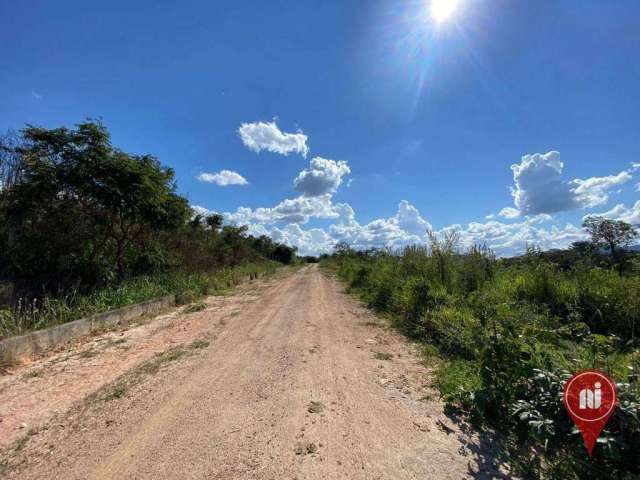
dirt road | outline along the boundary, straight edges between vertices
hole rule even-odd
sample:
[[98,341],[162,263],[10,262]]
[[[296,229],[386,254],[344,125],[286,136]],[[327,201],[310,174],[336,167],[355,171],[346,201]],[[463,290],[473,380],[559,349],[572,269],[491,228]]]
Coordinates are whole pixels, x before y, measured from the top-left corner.
[[[481,478],[495,475],[491,459],[475,435],[446,417],[431,385],[429,373],[404,339],[343,292],[342,285],[313,265],[257,287],[252,296],[201,331],[201,343],[179,346],[163,356],[154,356],[153,367],[135,368],[50,421],[2,455],[7,478],[122,479],[442,479]],[[217,313],[212,310],[199,313],[205,321]]]

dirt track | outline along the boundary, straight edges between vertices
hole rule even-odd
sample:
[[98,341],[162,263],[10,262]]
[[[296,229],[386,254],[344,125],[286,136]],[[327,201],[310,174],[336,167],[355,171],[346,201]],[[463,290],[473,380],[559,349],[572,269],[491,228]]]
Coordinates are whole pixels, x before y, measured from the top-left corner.
[[211,309],[200,313],[207,327],[199,333],[211,343],[205,348],[195,349],[150,374],[129,373],[126,391],[110,395],[122,381],[109,384],[88,400],[79,401],[69,412],[57,415],[18,448],[14,446],[1,457],[7,464],[4,475],[10,478],[173,479],[183,478],[242,479],[432,479],[489,478],[494,473],[491,460],[475,435],[446,417],[429,380],[429,373],[407,343],[343,291],[342,286],[314,265],[259,285],[235,310],[227,304],[224,318]]

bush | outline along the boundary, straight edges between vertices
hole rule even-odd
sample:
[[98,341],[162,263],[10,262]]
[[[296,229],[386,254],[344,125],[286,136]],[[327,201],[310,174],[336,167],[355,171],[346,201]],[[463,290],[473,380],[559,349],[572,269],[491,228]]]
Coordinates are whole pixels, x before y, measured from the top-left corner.
[[461,360],[455,360],[446,364],[437,370],[436,375],[436,385],[440,392],[442,399],[451,407],[463,412],[472,412],[476,401],[476,396],[481,386],[480,373],[476,362]]

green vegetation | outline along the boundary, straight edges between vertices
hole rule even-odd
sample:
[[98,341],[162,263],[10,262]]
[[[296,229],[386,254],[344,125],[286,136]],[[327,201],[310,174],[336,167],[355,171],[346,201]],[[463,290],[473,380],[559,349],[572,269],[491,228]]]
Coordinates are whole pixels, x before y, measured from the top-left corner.
[[86,315],[105,311],[164,295],[175,293],[178,305],[194,303],[203,295],[223,292],[245,278],[255,278],[260,274],[273,271],[275,266],[296,261],[296,249],[271,241],[267,236],[255,237],[248,235],[246,227],[225,226],[220,214],[200,215],[191,210],[186,199],[178,194],[173,171],[161,165],[153,156],[128,154],[112,146],[108,130],[99,122],[87,121],[77,125],[75,129],[59,128],[50,130],[28,125],[21,133],[0,138],[0,338],[70,321]]
[[210,344],[210,342],[205,340],[194,340],[190,345],[191,350],[192,349],[198,349],[207,348]]
[[[640,275],[637,258],[616,244],[612,250],[604,253],[594,241],[589,248],[578,244],[570,251],[544,253],[534,249],[516,259],[496,259],[490,250],[478,246],[459,254],[456,234],[449,234],[442,238],[431,235],[431,248],[408,247],[399,252],[381,251],[358,252],[339,244],[335,254],[322,260],[325,267],[331,268],[347,283],[349,291],[358,295],[371,307],[380,312],[410,337],[425,344],[425,362],[435,368],[436,384],[451,413],[466,416],[480,428],[490,428],[502,433],[505,456],[519,476],[526,478],[640,478],[640,381],[640,353],[637,326],[640,322]],[[597,368],[611,375],[617,383],[620,404],[604,431],[590,460],[580,437],[564,409],[561,396],[564,383],[576,370]]]
[[183,310],[183,312],[187,314],[199,312],[206,309],[207,305],[203,302],[196,302],[186,306]]

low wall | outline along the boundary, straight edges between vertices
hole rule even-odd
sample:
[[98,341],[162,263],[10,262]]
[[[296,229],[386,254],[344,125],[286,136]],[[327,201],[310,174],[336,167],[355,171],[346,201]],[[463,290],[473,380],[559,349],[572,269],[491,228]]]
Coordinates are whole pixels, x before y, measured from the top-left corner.
[[110,311],[97,314],[53,327],[0,341],[0,363],[10,364],[31,356],[48,351],[69,341],[102,329],[126,324],[133,319],[162,310],[175,305],[175,295],[170,295],[157,299],[151,300]]

